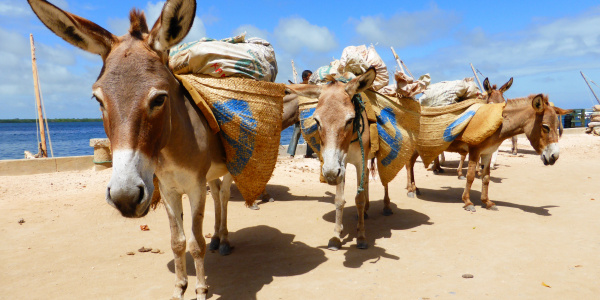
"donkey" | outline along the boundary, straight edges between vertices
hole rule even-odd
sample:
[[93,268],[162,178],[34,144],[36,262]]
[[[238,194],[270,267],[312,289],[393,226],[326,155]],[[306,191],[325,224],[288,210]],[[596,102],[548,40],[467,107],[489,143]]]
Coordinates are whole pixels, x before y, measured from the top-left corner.
[[[503,94],[512,86],[513,80],[512,76],[499,90],[496,85],[490,85],[488,77],[484,79],[483,85],[486,92],[486,99],[487,103],[503,103],[506,101]],[[464,151],[458,152],[461,156],[459,165],[457,169],[459,179],[467,179],[463,175],[462,170],[468,151],[464,149],[460,149]],[[442,159],[435,158],[432,168],[434,174],[442,173],[444,172],[441,166],[440,160],[443,160],[444,156],[443,152],[441,155]],[[497,151],[493,153],[491,165],[494,166],[496,162],[497,155]]]
[[[503,112],[503,123],[493,134],[478,145],[472,145],[456,139],[449,147],[449,151],[467,151],[469,155],[469,160],[466,185],[462,197],[464,210],[475,212],[475,208],[470,199],[470,190],[475,177],[477,163],[481,157],[483,167],[481,200],[486,208],[492,210],[497,210],[495,204],[489,200],[488,193],[490,178],[490,166],[491,156],[504,140],[521,133],[525,134],[545,165],[553,165],[559,157],[557,116],[570,112],[550,105],[549,106],[548,95],[539,94],[507,101],[507,104]],[[414,163],[417,157],[413,156],[407,165],[408,177],[408,189],[409,197],[417,191],[414,179]]]
[[[202,231],[206,194],[206,184],[208,180],[215,203],[216,220],[215,236],[211,242],[212,248],[219,247],[221,254],[227,254],[230,250],[227,237],[226,210],[232,179],[226,167],[224,150],[219,136],[211,132],[206,120],[194,103],[184,87],[178,82],[168,67],[168,49],[182,40],[190,30],[195,16],[196,4],[195,0],[167,0],[158,19],[150,31],[143,13],[134,9],[130,14],[130,30],[125,36],[118,37],[90,21],[62,10],[44,0],[28,0],[31,7],[41,21],[53,32],[68,42],[86,51],[100,55],[104,61],[98,80],[92,85],[93,96],[99,103],[105,130],[113,148],[113,172],[106,191],[106,201],[125,217],[136,218],[143,217],[148,213],[154,188],[153,173],[158,177],[161,196],[164,201],[171,228],[171,244],[175,259],[176,280],[173,299],[182,299],[188,284],[185,255],[186,249],[186,239],[183,228],[182,194],[188,194],[192,216],[192,234],[189,240],[190,253],[194,259],[197,277],[195,289],[198,299],[205,299],[208,291],[204,269],[204,258],[206,251],[206,244]],[[218,179],[224,175],[223,183]]]
[[[369,130],[356,130],[356,124],[363,123],[366,129],[368,122],[367,117],[364,111],[358,116],[352,99],[354,95],[362,92],[371,86],[375,78],[376,73],[374,68],[370,68],[363,74],[353,79],[346,84],[331,78],[328,84],[323,86],[309,85],[289,85],[287,87],[299,95],[318,99],[318,103],[313,116],[316,122],[321,142],[321,156],[323,160],[322,173],[328,184],[336,186],[335,206],[336,212],[334,235],[329,241],[328,246],[329,250],[337,250],[341,249],[342,216],[345,203],[344,195],[345,177],[347,163],[352,163],[356,167],[358,185],[361,186],[361,178],[365,177],[363,191],[359,191],[355,197],[358,217],[357,233],[357,248],[362,249],[368,248],[365,232],[364,218],[369,205],[368,190],[368,176],[367,161],[373,158],[370,149],[370,135]],[[385,186],[384,211],[391,212],[387,186]],[[361,146],[358,141],[362,141],[362,147],[364,151],[364,160],[361,154]],[[357,139],[360,133],[362,139]]]

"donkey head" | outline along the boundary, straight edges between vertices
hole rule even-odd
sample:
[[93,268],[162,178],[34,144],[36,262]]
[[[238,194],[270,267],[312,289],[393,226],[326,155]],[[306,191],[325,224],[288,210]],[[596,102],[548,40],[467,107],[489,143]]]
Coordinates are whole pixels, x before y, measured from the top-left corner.
[[558,126],[559,121],[557,116],[569,113],[571,111],[555,107],[550,105],[547,95],[540,94],[527,97],[531,102],[531,106],[534,112],[531,117],[529,117],[524,126],[524,132],[531,144],[537,153],[541,154],[541,159],[545,165],[553,165],[559,157],[559,150],[558,141],[559,137]]
[[158,155],[169,139],[171,127],[171,112],[174,101],[181,101],[182,93],[177,82],[168,67],[168,49],[182,40],[190,30],[195,14],[196,4],[194,0],[167,0],[161,14],[151,30],[149,30],[143,13],[134,9],[130,14],[130,29],[126,35],[118,37],[90,21],[62,10],[44,0],[28,0],[31,7],[41,21],[56,34],[68,42],[86,51],[100,55],[104,63],[99,76],[92,88],[93,96],[99,103],[106,133],[111,142],[113,157],[113,173],[107,188],[106,197],[107,202],[118,209],[125,217],[142,217],[148,212],[153,191],[153,175]]
[[330,81],[327,85],[321,86],[307,85],[293,90],[299,95],[314,98],[318,98],[318,103],[313,116],[317,124],[321,143],[321,154],[323,161],[322,173],[329,184],[336,185],[342,181],[345,175],[345,168],[347,155],[350,143],[355,135],[354,120],[361,117],[356,115],[355,107],[352,101],[354,95],[362,92],[370,87],[375,79],[376,73],[375,68],[369,68],[365,73],[353,79],[347,83],[340,82],[331,77]]
[[508,82],[503,85],[500,89],[496,89],[496,85],[490,85],[488,78],[486,77],[483,83],[484,88],[487,93],[487,103],[503,103],[506,101],[503,95],[503,93],[507,91],[511,86],[513,82],[513,78],[511,77]]

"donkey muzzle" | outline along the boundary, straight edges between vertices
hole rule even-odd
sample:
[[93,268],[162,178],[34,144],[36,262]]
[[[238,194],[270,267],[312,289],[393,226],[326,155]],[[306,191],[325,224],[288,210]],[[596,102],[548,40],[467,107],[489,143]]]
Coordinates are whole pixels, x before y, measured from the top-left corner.
[[152,181],[153,176],[153,172],[149,167],[150,165],[145,156],[130,150],[122,150],[113,152],[113,172],[106,193],[106,200],[110,205],[114,207],[125,217],[132,218],[143,217],[148,213],[154,188]]
[[541,160],[543,161],[544,165],[552,165],[558,160],[559,156],[559,148],[557,143],[552,143],[545,148],[541,155]]

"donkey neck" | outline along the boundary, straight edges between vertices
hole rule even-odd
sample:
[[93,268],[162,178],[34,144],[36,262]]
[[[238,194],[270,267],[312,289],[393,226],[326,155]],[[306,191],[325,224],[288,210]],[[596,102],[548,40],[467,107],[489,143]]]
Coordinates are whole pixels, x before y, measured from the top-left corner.
[[521,99],[508,100],[506,106],[503,111],[503,120],[500,134],[500,138],[503,140],[525,132],[525,127],[528,121],[536,116],[531,104],[531,99],[527,98],[519,98]]

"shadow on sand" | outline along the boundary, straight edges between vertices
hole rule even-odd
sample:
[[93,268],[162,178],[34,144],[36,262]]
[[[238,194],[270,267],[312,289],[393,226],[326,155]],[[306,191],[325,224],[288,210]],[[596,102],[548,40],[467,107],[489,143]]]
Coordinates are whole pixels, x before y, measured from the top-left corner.
[[[434,189],[419,188],[421,194],[417,198],[421,200],[442,203],[458,203],[461,205],[465,204],[462,200],[462,194],[465,188],[445,187],[441,187],[440,189],[432,190]],[[497,205],[500,210],[504,207],[509,207],[521,209],[522,211],[535,214],[542,216],[551,216],[549,208],[559,207],[554,205],[542,206],[537,207],[520,204],[516,204],[509,202],[499,201],[492,199],[491,200]],[[481,198],[481,191],[471,190],[470,197],[471,195],[471,200],[475,205],[482,204],[480,200]],[[479,209],[485,209],[484,207]]]
[[[432,225],[428,216],[416,211],[399,209],[392,201],[391,206],[394,215],[388,216],[383,216],[383,200],[375,201],[371,201],[368,213],[368,217],[365,221],[366,235],[369,246],[369,249],[360,249],[356,248],[357,224],[357,211],[352,199],[346,199],[346,206],[343,210],[343,218],[342,223],[344,227],[342,234],[342,247],[340,251],[344,251],[345,259],[344,266],[350,268],[358,268],[368,261],[371,263],[376,263],[382,258],[398,260],[401,258],[386,252],[385,248],[377,247],[376,240],[383,238],[391,238],[393,230],[408,230],[423,225]],[[335,224],[335,209],[324,215],[322,219]],[[327,236],[323,235],[325,243],[333,235]],[[333,224],[330,231],[322,231],[325,232],[332,232]],[[321,249],[326,249],[326,246],[322,246]]]
[[[230,240],[234,242],[235,248],[230,256],[222,256],[216,253],[207,252],[205,259],[205,271],[207,275],[207,282],[209,286],[209,297],[219,296],[214,299],[257,299],[256,295],[264,286],[272,282],[274,277],[286,277],[299,275],[309,272],[327,260],[323,250],[311,247],[299,241],[294,241],[295,235],[284,233],[275,228],[261,225],[230,233]],[[186,263],[188,276],[196,276],[193,259],[189,252],[186,255]],[[166,267],[174,274],[174,262],[172,259]],[[195,280],[190,280],[188,289],[194,289]]]

